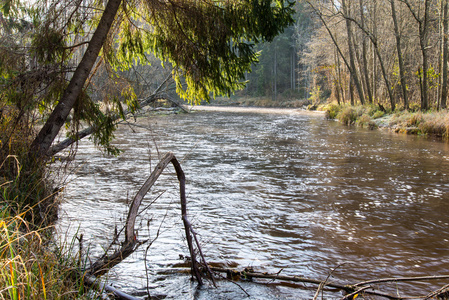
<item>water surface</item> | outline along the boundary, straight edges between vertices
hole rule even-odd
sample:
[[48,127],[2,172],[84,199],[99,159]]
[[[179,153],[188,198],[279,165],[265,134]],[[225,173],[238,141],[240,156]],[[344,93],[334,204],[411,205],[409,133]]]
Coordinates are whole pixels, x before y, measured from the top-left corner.
[[[106,157],[88,141],[81,142],[62,208],[60,226],[60,232],[83,233],[92,255],[99,254],[126,218],[127,205],[158,161],[158,155],[171,150],[180,161],[186,174],[189,217],[200,237],[206,257],[210,262],[241,268],[250,266],[259,271],[303,276],[324,280],[332,269],[339,266],[332,278],[348,284],[370,279],[399,276],[439,275],[449,273],[449,218],[447,202],[449,198],[449,144],[424,138],[343,126],[319,116],[287,112],[281,113],[198,112],[190,114],[141,118],[131,125],[121,125],[116,135],[116,145],[124,152],[118,157]],[[165,172],[145,201],[144,206],[154,202],[139,220],[139,239],[156,239],[149,249],[145,260],[146,245],[110,273],[110,281],[126,291],[146,291],[147,285],[152,295],[163,295],[171,299],[233,299],[246,297],[239,287],[221,280],[218,288],[206,287],[198,290],[185,274],[166,275],[166,270],[182,262],[178,254],[187,254],[179,208],[178,184],[172,168]],[[252,299],[293,299],[313,297],[315,290],[273,284],[266,286],[253,283],[241,283]],[[403,293],[424,295],[442,286],[444,281],[415,285],[404,285]],[[330,297],[339,297],[340,293],[329,292]]]

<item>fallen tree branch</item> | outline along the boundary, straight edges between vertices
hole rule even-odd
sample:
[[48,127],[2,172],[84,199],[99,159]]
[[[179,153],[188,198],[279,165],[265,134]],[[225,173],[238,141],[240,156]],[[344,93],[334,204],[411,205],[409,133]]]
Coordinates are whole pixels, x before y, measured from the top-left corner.
[[355,284],[352,286],[356,287],[364,285],[369,285],[378,283],[395,282],[419,281],[437,280],[440,279],[449,279],[449,275],[436,275],[434,276],[430,276],[410,277],[386,278],[366,281]]
[[350,300],[354,299],[353,297],[358,294],[372,287],[370,286],[367,286],[363,287],[351,293],[344,296],[341,300]]
[[217,272],[223,272],[228,274],[237,275],[244,278],[256,278],[267,279],[305,283],[315,284],[320,286],[320,289],[326,287],[336,288],[337,289],[342,290],[349,294],[353,293],[358,290],[363,290],[363,294],[364,293],[376,296],[380,296],[389,299],[409,299],[415,297],[403,296],[397,296],[369,289],[374,289],[370,286],[365,288],[358,288],[354,285],[332,282],[324,282],[320,280],[297,276],[290,276],[275,274],[254,272],[238,271],[230,269],[225,268],[211,267],[211,270]]
[[[238,271],[230,269],[225,268],[211,267],[211,270],[216,272],[233,273],[238,274],[245,278],[258,278],[267,279],[296,282],[316,284],[316,285],[320,285],[323,281],[299,276],[291,276],[275,274],[265,273],[254,272]],[[348,292],[352,292],[353,290],[351,286],[330,282],[329,282],[324,285],[326,286],[336,288],[344,290]]]
[[446,284],[441,288],[436,291],[433,292],[426,296],[425,299],[437,298],[448,299],[449,297],[449,292],[448,287],[449,289],[449,284]]
[[331,270],[331,271],[328,275],[325,280],[320,283],[318,288],[313,298],[313,300],[316,300],[318,298],[320,291],[324,290],[323,289],[326,285],[329,279],[332,275],[342,264],[339,264],[338,266]]
[[116,298],[126,300],[139,300],[139,299],[133,296],[127,294],[111,286],[110,286],[98,281],[97,278],[90,276],[85,276],[83,279],[85,284],[89,286],[94,288],[99,291],[105,291],[114,295]]
[[[125,227],[125,239],[121,244],[122,246],[112,254],[108,255],[107,253],[93,264],[90,268],[86,270],[87,274],[95,276],[99,276],[104,274],[111,268],[119,263],[135,251],[143,242],[139,242],[135,233],[135,224],[139,211],[140,206],[144,197],[148,192],[170,162],[175,169],[179,183],[181,207],[181,213],[185,231],[191,259],[191,269],[199,284],[202,285],[202,280],[196,259],[196,256],[192,240],[192,232],[190,223],[187,218],[187,211],[185,187],[185,175],[178,161],[172,152],[168,152],[163,156],[158,164],[137,193],[133,200],[129,209]],[[197,243],[197,247],[201,253],[199,242]],[[205,265],[207,264],[203,256],[202,258]]]

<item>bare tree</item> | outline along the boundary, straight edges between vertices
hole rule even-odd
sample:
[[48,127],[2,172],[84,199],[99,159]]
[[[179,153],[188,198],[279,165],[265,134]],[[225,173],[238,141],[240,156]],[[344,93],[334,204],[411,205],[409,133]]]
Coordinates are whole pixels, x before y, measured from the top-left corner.
[[426,111],[429,107],[428,98],[428,45],[429,17],[429,12],[431,1],[429,0],[424,0],[423,4],[425,8],[422,8],[422,3],[418,3],[417,8],[413,6],[409,0],[399,0],[406,4],[410,12],[418,25],[419,41],[422,57],[422,64],[419,69],[419,74],[421,81],[420,87],[421,95],[421,109]]
[[405,70],[404,66],[402,50],[401,45],[401,34],[399,31],[398,23],[395,5],[395,0],[390,0],[392,17],[394,25],[394,29],[396,41],[396,47],[398,58],[400,77],[404,106],[407,110],[409,107],[407,95],[407,85],[405,75]]

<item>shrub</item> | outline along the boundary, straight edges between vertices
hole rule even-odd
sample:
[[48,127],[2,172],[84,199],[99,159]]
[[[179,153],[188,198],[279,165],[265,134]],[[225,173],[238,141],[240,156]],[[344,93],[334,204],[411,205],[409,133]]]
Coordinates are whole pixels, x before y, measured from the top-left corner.
[[338,105],[334,103],[331,103],[323,107],[323,111],[324,109],[326,113],[326,118],[329,119],[333,119],[337,118],[337,116],[340,111],[341,107]]
[[375,111],[372,115],[373,120],[374,119],[381,118],[383,116],[384,116],[385,113],[382,111],[380,110]]
[[348,125],[354,124],[357,119],[357,114],[355,110],[351,107],[346,107],[342,109],[342,110],[338,115],[338,120],[342,123]]
[[361,127],[366,127],[372,129],[376,128],[376,124],[374,123],[369,115],[365,114],[364,114],[358,118],[356,122],[357,125]]

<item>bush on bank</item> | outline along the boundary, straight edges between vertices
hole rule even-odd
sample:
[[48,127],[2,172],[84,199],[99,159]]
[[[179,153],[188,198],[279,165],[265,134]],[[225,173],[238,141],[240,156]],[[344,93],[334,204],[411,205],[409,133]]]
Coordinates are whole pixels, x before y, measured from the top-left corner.
[[336,119],[342,123],[346,125],[356,125],[361,127],[365,127],[373,129],[378,126],[374,120],[382,117],[385,113],[380,107],[373,105],[358,106],[344,105],[339,105],[335,103],[329,103],[325,105],[320,107],[318,109],[326,112],[326,118],[331,119]]
[[447,140],[449,139],[449,114],[447,110],[441,111],[425,111],[427,112],[403,111],[387,112],[381,106],[371,105],[357,106],[343,105],[339,105],[335,103],[329,103],[319,107],[319,110],[325,111],[327,119],[335,119],[346,125],[354,125],[362,127],[366,127],[372,129],[378,127],[390,128],[396,132],[429,136],[435,136]]

